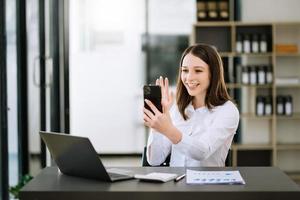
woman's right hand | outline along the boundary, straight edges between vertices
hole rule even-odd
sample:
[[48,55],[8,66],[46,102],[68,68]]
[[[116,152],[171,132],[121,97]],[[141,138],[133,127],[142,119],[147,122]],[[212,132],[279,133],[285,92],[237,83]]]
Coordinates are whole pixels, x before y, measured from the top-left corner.
[[161,88],[161,95],[162,97],[161,102],[163,109],[163,113],[168,112],[170,109],[172,105],[174,100],[174,96],[173,92],[169,92],[169,83],[168,78],[163,79],[163,78],[161,75],[159,79],[156,79],[156,85],[159,85]]

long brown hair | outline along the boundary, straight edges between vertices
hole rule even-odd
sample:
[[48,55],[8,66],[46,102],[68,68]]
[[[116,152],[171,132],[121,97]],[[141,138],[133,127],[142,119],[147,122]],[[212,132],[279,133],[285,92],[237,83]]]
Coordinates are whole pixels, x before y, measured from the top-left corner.
[[181,80],[181,69],[183,60],[186,55],[190,53],[204,61],[209,67],[210,79],[210,83],[206,95],[205,100],[205,104],[209,110],[216,106],[223,105],[227,101],[231,99],[227,91],[224,79],[224,76],[222,60],[220,56],[215,47],[207,44],[194,44],[196,45],[189,46],[183,53],[181,58],[177,82],[176,100],[179,111],[184,119],[187,120],[188,118],[185,112],[184,113],[185,109],[193,99],[193,97],[189,95],[187,90]]

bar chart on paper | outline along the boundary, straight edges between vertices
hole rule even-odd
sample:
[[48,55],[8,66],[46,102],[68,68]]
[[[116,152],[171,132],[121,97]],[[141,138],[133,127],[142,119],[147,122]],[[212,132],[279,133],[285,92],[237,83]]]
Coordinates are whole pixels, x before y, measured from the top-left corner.
[[203,171],[189,170],[188,168],[187,173],[187,178],[186,180],[187,184],[234,184],[245,184],[245,182],[241,175],[239,171]]

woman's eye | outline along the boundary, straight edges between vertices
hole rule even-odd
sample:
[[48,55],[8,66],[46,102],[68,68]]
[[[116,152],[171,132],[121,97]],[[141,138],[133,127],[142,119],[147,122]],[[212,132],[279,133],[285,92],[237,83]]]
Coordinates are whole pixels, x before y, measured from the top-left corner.
[[188,70],[186,69],[182,69],[182,72],[188,72]]
[[202,70],[198,70],[194,71],[197,73],[204,72]]

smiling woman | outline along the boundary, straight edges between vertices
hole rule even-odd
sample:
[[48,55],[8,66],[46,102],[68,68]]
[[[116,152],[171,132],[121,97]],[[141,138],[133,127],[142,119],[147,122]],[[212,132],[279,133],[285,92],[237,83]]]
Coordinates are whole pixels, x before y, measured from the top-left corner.
[[231,102],[224,83],[223,68],[221,59],[215,48],[209,45],[203,44],[197,44],[187,48],[182,55],[180,63],[177,85],[176,104],[173,105],[173,94],[168,92],[169,83],[167,78],[163,79],[161,76],[155,83],[161,86],[163,112],[161,112],[153,105],[151,101],[145,100],[153,112],[144,107],[144,124],[152,129],[148,139],[147,152],[147,158],[150,165],[160,165],[171,152],[171,157],[170,166],[224,166],[226,157],[239,122],[239,112],[235,105]]
[[[193,101],[194,108],[195,107],[207,106],[210,110],[214,106],[218,106],[223,104],[230,99],[226,89],[224,78],[223,67],[221,58],[215,48],[209,45],[204,44],[200,44],[191,46],[186,49],[183,54],[180,63],[181,69],[179,69],[179,73],[181,80],[178,79],[177,86],[177,101],[179,105],[179,109],[185,120],[186,118],[184,110],[190,102],[190,97],[194,96]],[[192,91],[188,86],[187,88],[187,83],[191,83],[197,81],[201,86],[197,87],[197,89],[197,91]],[[190,72],[184,71],[184,69],[188,69],[193,67],[194,71],[190,69]],[[196,88],[192,88],[195,90]]]

